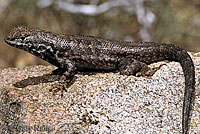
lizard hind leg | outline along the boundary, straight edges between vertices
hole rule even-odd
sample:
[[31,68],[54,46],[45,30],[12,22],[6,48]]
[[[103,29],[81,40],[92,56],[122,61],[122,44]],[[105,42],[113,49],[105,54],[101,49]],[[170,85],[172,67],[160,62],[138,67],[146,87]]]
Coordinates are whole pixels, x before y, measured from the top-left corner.
[[135,59],[131,58],[126,58],[122,60],[121,60],[118,66],[119,68],[120,74],[131,75],[140,76],[147,77],[151,77],[156,71],[156,69],[152,69],[148,67],[148,65]]

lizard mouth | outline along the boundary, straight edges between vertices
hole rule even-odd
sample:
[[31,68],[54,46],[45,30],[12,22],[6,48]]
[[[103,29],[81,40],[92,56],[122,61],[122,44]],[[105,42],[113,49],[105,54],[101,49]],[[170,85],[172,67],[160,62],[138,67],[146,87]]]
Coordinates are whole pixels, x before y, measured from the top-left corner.
[[7,44],[11,44],[13,42],[11,41],[6,38],[4,38],[4,40]]
[[5,40],[4,41],[8,44],[13,44],[14,43],[14,39],[7,37],[3,39]]
[[8,38],[4,38],[4,41],[8,44],[12,46],[18,46],[22,45],[22,43],[18,41],[14,40],[16,39]]

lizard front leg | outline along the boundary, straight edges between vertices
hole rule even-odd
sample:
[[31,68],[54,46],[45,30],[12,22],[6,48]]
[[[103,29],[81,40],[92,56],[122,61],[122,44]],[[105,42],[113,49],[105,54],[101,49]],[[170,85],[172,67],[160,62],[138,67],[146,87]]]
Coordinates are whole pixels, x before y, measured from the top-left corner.
[[76,69],[75,63],[72,60],[68,59],[62,60],[64,59],[60,60],[60,64],[62,64],[55,70],[51,72],[55,75],[59,75],[60,79],[59,77],[59,83],[55,84],[51,87],[54,89],[50,91],[56,92],[60,90],[61,90],[61,96],[63,96],[63,90],[67,89],[67,88],[70,84],[71,82],[72,84],[72,81],[74,77],[73,77],[75,73]]
[[76,67],[74,62],[72,60],[68,59],[66,59],[58,58],[57,60],[59,64],[60,64],[56,70],[52,71],[53,74],[58,75],[65,75],[67,77],[73,76],[75,71],[76,71]]

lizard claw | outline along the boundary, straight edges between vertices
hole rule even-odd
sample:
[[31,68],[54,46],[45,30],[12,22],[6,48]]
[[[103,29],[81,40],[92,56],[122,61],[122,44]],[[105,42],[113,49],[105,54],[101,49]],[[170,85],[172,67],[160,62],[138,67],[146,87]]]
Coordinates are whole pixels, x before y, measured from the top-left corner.
[[60,91],[61,91],[61,97],[63,97],[63,93],[65,89],[66,90],[67,89],[67,85],[60,83],[56,83],[52,85],[50,90],[48,91],[53,92],[53,95],[56,95],[54,94]]
[[62,76],[61,76],[59,81],[57,82],[59,83],[55,83],[50,87],[52,88],[48,91],[53,92],[53,95],[56,95],[54,94],[60,91],[61,91],[61,97],[63,97],[64,90],[67,91],[67,88],[71,85],[72,85],[76,78],[75,77],[71,77],[66,79],[64,75]]

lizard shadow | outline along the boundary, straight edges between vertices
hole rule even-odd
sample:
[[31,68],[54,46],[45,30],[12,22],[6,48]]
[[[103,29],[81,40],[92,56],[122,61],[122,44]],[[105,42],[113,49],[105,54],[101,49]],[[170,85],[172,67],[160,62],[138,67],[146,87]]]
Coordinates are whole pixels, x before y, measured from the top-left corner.
[[[13,85],[18,88],[24,88],[30,85],[37,85],[41,83],[50,83],[55,81],[59,81],[61,77],[61,75],[55,75],[52,73],[50,74],[45,74],[41,76],[33,77],[28,77],[28,78],[15,83]],[[87,75],[94,75],[100,72],[103,73],[109,72],[111,71],[95,70],[83,70],[76,72],[76,74]],[[70,77],[72,78],[66,79],[66,81],[67,87],[71,86],[75,81],[78,78],[75,76]]]
[[[28,77],[28,78],[15,83],[13,85],[18,88],[24,88],[30,85],[37,85],[41,83],[49,83],[57,81],[61,80],[60,79],[61,75],[55,75],[52,73],[50,74],[45,74],[41,76],[33,77]],[[84,75],[89,75],[87,76],[98,74],[96,73],[101,73],[114,72],[112,71],[117,72],[117,70],[114,70],[110,71],[112,70],[107,71],[103,70],[94,70],[88,69],[90,70],[81,70],[75,73],[77,74]],[[67,87],[71,86],[75,81],[78,78],[75,76],[73,76],[67,80],[66,81]]]
[[[15,83],[13,85],[18,88],[24,88],[30,85],[37,85],[41,83],[48,83],[52,82],[59,81],[61,76],[59,75],[48,74],[44,74],[43,76],[32,77],[28,77],[28,78]],[[73,84],[75,80],[77,77],[75,76],[72,77],[68,80],[71,81],[67,83],[67,87],[68,87]]]

